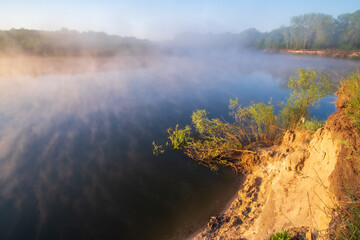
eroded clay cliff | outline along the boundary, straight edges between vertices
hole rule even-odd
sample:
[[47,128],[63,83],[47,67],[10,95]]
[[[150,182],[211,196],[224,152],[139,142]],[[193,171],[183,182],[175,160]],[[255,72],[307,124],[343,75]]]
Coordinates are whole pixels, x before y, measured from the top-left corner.
[[340,110],[336,113],[329,117],[324,127],[312,132],[302,130],[285,132],[281,144],[268,148],[257,148],[261,161],[248,176],[237,196],[228,209],[219,216],[211,218],[205,229],[193,239],[267,239],[274,233],[285,229],[294,229],[295,234],[298,231],[307,234],[309,239],[311,234],[320,238],[326,238],[331,220],[334,216],[333,210],[335,206],[346,205],[349,191],[360,192],[360,168],[359,153],[360,141],[358,129],[354,128],[343,110],[338,106]]

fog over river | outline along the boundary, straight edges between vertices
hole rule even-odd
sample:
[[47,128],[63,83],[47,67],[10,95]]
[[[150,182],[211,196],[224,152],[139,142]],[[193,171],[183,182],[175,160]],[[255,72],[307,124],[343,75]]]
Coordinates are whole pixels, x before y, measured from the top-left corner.
[[[180,152],[168,152],[158,157],[152,156],[152,141],[166,141],[166,128],[190,123],[190,115],[197,109],[206,109],[212,117],[220,117],[231,122],[227,108],[230,98],[238,98],[243,107],[253,102],[268,101],[271,96],[275,105],[290,96],[285,84],[290,75],[295,75],[298,68],[314,68],[331,74],[334,82],[339,82],[339,76],[359,67],[360,62],[346,60],[255,52],[223,51],[188,51],[176,49],[166,54],[152,57],[133,59],[115,58],[110,60],[76,59],[70,64],[64,65],[53,59],[45,62],[38,59],[0,59],[7,64],[0,72],[0,239],[181,239],[198,230],[210,217],[221,212],[241,184],[241,177],[229,169],[213,172],[189,159]],[[324,119],[334,111],[333,96],[321,100],[321,106],[311,112],[318,117]]]

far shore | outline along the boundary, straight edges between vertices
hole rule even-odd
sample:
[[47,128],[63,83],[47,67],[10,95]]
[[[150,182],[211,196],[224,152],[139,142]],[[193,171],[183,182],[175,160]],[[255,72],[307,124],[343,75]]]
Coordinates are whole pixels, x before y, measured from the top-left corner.
[[271,52],[276,52],[290,54],[312,55],[324,57],[340,58],[354,60],[360,60],[360,50],[351,50],[331,49],[267,49],[264,51]]

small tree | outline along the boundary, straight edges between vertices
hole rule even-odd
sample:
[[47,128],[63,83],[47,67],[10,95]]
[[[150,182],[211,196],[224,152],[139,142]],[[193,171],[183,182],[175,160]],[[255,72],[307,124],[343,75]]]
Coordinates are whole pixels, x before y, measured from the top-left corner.
[[242,128],[248,140],[246,144],[251,145],[249,144],[255,143],[259,144],[260,143],[266,144],[271,143],[277,138],[279,131],[278,127],[276,122],[278,117],[275,115],[274,108],[273,104],[271,99],[267,104],[262,102],[257,103],[253,103],[248,107],[241,107],[238,103],[238,99],[232,100],[231,98],[229,108],[233,111],[229,114],[234,117],[235,124]]
[[173,129],[168,129],[168,142],[165,144],[175,150],[183,150],[186,155],[202,164],[207,166],[215,170],[221,165],[230,166],[234,167],[234,163],[229,160],[230,155],[236,152],[250,152],[244,148],[243,144],[246,140],[241,128],[229,123],[224,122],[219,119],[208,119],[206,110],[198,110],[192,113],[192,118],[193,132],[190,126],[187,126],[183,129],[179,129],[178,125]]
[[283,128],[288,129],[295,129],[299,125],[301,118],[308,119],[309,117],[309,108],[315,105],[319,99],[331,93],[332,84],[331,83],[328,75],[318,75],[316,70],[304,69],[300,68],[302,69],[298,69],[298,74],[297,78],[291,76],[287,86],[291,89],[290,97],[287,101],[284,107],[281,111],[281,124]]
[[[268,103],[253,103],[248,107],[241,107],[237,99],[233,100],[231,98],[229,107],[231,111],[230,115],[234,118],[234,123],[228,123],[218,119],[208,119],[206,110],[198,110],[192,113],[192,126],[187,126],[183,129],[179,129],[178,125],[173,129],[168,129],[168,140],[165,144],[175,150],[183,150],[185,154],[202,164],[207,166],[213,169],[217,169],[219,165],[226,166],[230,166],[236,169],[244,163],[233,157],[241,154],[254,153],[250,150],[261,144],[271,144],[282,135],[285,129],[293,129],[297,127],[303,117],[308,118],[309,114],[308,108],[316,103],[316,101],[330,93],[331,85],[327,75],[318,76],[315,70],[298,69],[298,78],[291,77],[289,81],[288,85],[292,92],[284,107],[277,116],[275,113],[271,99]],[[163,147],[153,142],[154,150],[154,154],[163,153]]]

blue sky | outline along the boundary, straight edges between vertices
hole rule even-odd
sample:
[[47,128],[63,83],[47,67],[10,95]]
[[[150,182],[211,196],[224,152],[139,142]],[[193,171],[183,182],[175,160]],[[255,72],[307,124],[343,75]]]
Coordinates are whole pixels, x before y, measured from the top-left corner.
[[136,0],[64,0],[60,1],[44,0],[6,0],[1,4],[0,13],[0,29],[21,28],[52,30],[56,30],[64,27],[81,31],[95,30],[114,34],[159,40],[168,39],[181,32],[190,31],[206,33],[233,32],[240,32],[248,28],[253,27],[261,31],[268,31],[283,25],[288,25],[292,16],[313,12],[320,12],[336,16],[340,14],[353,12],[360,9],[360,0],[247,0]]

